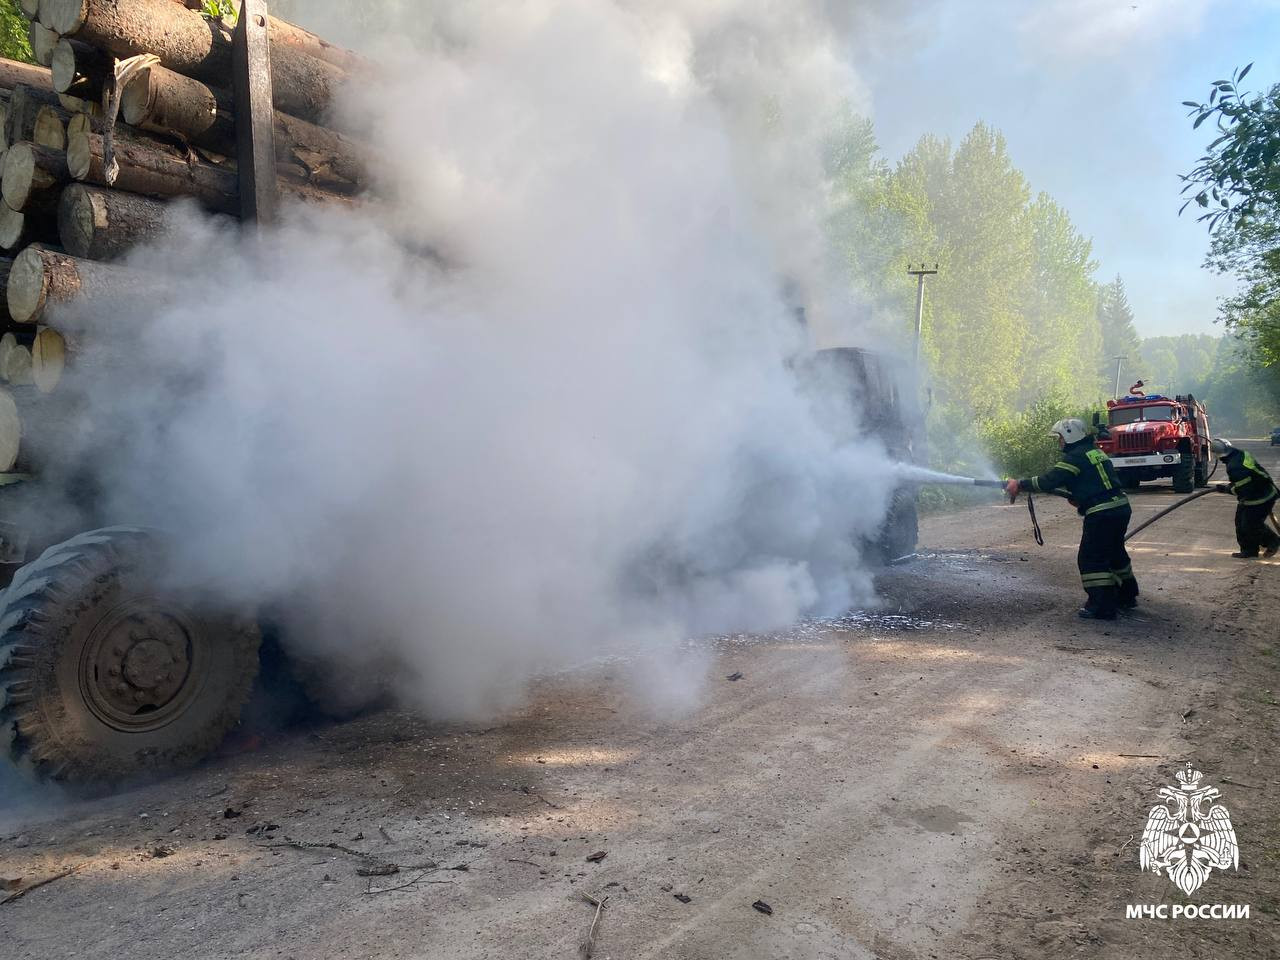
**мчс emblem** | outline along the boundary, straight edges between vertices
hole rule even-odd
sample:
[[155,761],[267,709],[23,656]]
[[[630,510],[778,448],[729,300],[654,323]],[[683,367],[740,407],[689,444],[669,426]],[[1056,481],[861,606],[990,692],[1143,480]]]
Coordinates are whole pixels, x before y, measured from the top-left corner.
[[1177,775],[1178,787],[1164,786],[1158,793],[1164,802],[1153,807],[1149,814],[1140,845],[1140,866],[1159,875],[1164,869],[1170,879],[1186,894],[1191,894],[1207,879],[1212,869],[1238,868],[1239,855],[1237,841],[1228,810],[1222,804],[1212,804],[1205,813],[1201,806],[1220,797],[1218,788],[1201,785],[1202,773],[1193,769],[1190,762]]

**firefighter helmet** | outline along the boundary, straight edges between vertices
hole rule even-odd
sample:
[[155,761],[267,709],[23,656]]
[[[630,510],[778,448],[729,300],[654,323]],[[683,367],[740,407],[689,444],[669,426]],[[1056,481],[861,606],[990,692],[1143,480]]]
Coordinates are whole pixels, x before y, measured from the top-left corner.
[[1229,453],[1233,446],[1229,440],[1218,438],[1213,438],[1210,444],[1212,452],[1218,457],[1222,457]]
[[1055,435],[1061,438],[1064,444],[1074,443],[1085,438],[1087,434],[1084,422],[1076,418],[1068,418],[1057,422],[1050,428],[1050,435]]

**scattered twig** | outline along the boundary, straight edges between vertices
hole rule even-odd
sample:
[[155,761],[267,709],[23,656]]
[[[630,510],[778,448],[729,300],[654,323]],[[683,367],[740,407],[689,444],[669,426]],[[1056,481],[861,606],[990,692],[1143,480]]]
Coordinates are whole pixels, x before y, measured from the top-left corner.
[[[398,864],[388,861],[376,854],[357,850],[334,842],[320,843],[294,840],[285,836],[280,842],[260,843],[255,845],[264,848],[288,848],[304,850],[331,849],[374,862],[376,869],[394,868],[393,872],[401,870],[434,869],[438,867],[437,863],[430,860],[415,864]],[[380,874],[361,874],[365,875],[382,875]]]
[[562,809],[564,808],[548,800],[539,794],[533,791],[527,786],[521,786],[521,792],[527,795],[534,797],[553,809]]
[[1122,853],[1125,848],[1134,840],[1135,835],[1132,833],[1126,841],[1117,852],[1117,854]]
[[88,861],[85,861],[58,873],[32,883],[7,895],[0,901],[0,905],[11,903],[21,898],[31,891],[52,883],[75,873],[87,865]]
[[394,842],[388,832],[379,824],[378,830],[385,842],[390,843]]
[[1131,754],[1117,754],[1118,757],[1123,758],[1148,759],[1163,759],[1162,755]]
[[1181,720],[1185,722],[1193,715],[1195,714],[1195,708],[1188,708],[1185,712],[1181,713]]
[[279,842],[257,844],[257,846],[268,848],[276,848],[285,847],[304,850],[325,849],[332,849],[355,856],[368,859],[380,859],[374,854],[354,849],[334,842],[322,843],[294,840],[286,836]]
[[430,884],[450,884],[454,882],[453,880],[423,880],[423,878],[436,871],[440,868],[433,868],[435,869],[426,870],[416,876],[412,879],[404,883],[388,887],[366,889],[365,895],[373,895],[385,893],[406,888],[422,882]]
[[587,935],[580,948],[580,954],[586,960],[592,957],[594,951],[596,932],[603,908],[609,897],[598,899],[582,891],[581,897],[596,908],[594,916]]
[[523,864],[541,868],[541,865],[532,861],[522,859],[508,858],[507,862]]
[[1232,779],[1228,777],[1221,777],[1222,781],[1229,784],[1250,789],[1263,789],[1263,787],[1256,785]]

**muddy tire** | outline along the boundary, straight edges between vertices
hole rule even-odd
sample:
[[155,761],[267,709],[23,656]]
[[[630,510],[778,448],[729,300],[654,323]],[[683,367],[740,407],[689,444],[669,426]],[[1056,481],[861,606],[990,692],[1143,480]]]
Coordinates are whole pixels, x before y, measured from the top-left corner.
[[1207,487],[1209,482],[1209,471],[1207,458],[1195,462],[1193,473],[1193,477],[1194,487],[1198,489]]
[[1194,464],[1191,454],[1183,453],[1179,462],[1174,468],[1172,475],[1173,491],[1179,493],[1191,493],[1194,488]]
[[38,777],[90,786],[107,785],[138,776],[192,765],[212,752],[239,718],[258,670],[259,631],[252,621],[209,612],[178,593],[157,588],[157,572],[165,568],[161,540],[138,528],[112,527],[83,534],[47,549],[39,558],[19,570],[0,601],[0,741],[14,761]]

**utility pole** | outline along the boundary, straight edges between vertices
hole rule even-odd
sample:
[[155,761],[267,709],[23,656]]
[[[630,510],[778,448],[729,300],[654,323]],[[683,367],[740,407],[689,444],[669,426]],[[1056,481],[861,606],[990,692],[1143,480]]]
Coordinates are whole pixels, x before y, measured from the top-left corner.
[[1115,384],[1113,394],[1113,399],[1118,399],[1119,393],[1119,387],[1122,362],[1128,359],[1127,356],[1117,356],[1113,358],[1116,362]]
[[927,268],[923,263],[917,268],[908,263],[907,274],[917,277],[917,294],[914,357],[915,369],[919,372],[922,334],[924,296],[925,278],[929,275],[935,275],[939,272],[937,262],[932,269]]

